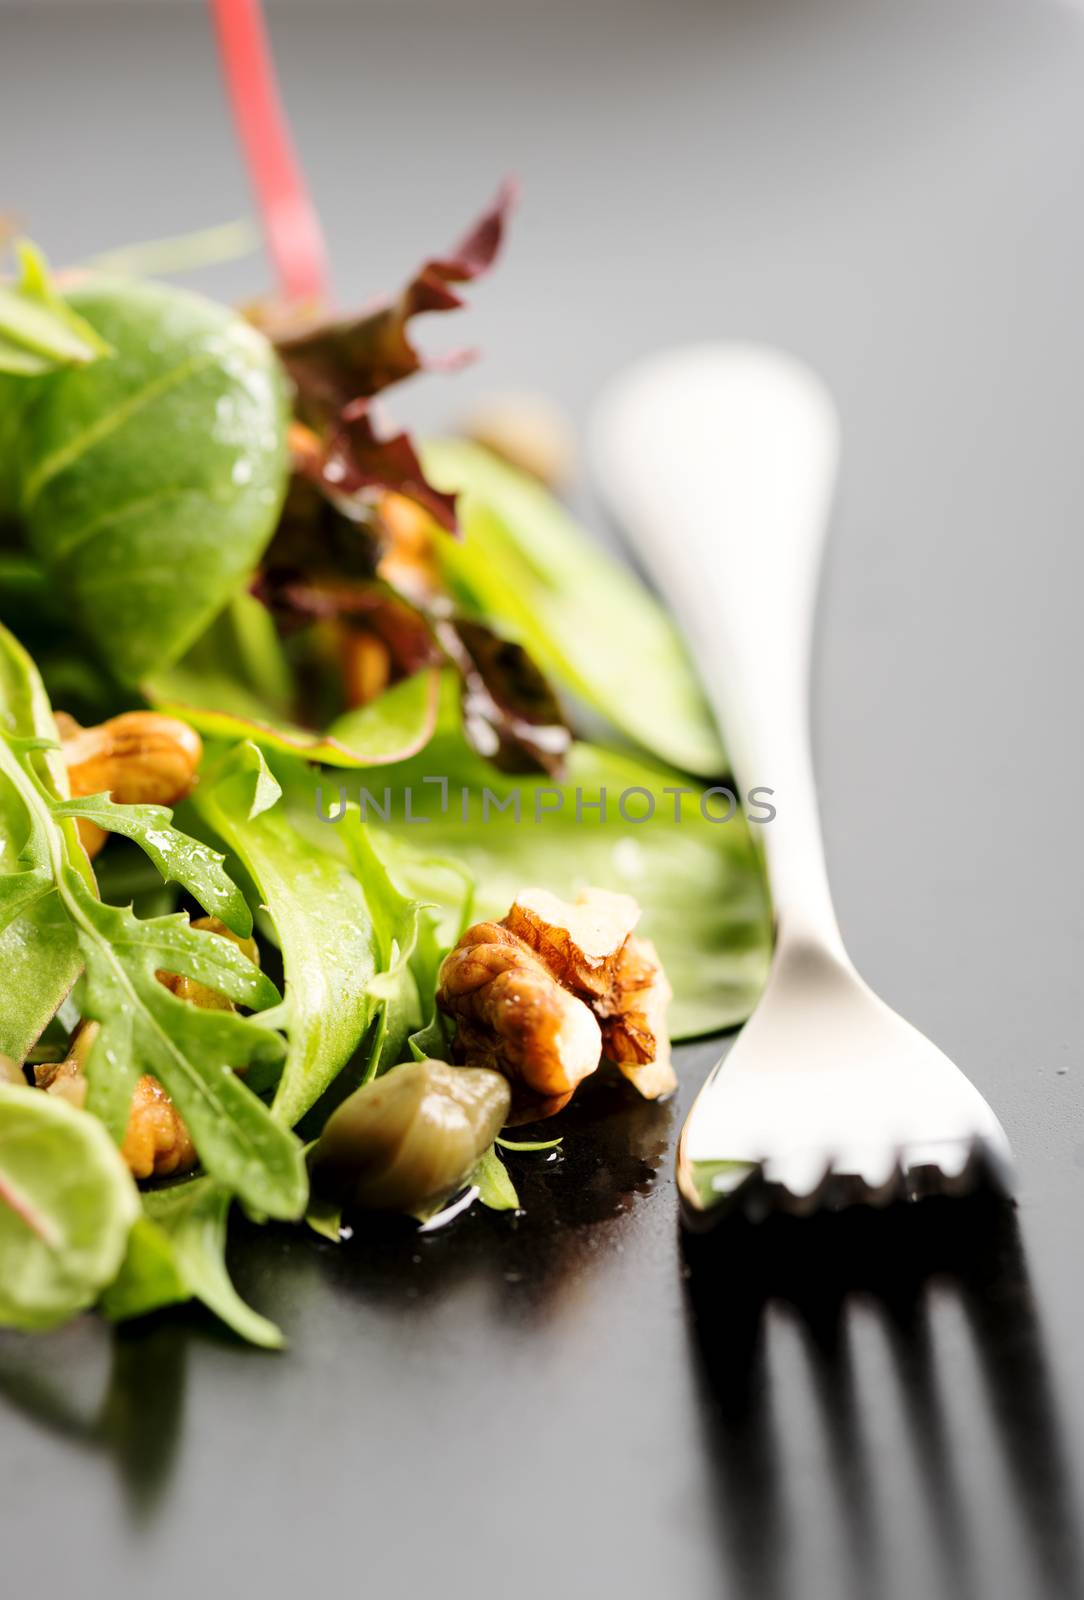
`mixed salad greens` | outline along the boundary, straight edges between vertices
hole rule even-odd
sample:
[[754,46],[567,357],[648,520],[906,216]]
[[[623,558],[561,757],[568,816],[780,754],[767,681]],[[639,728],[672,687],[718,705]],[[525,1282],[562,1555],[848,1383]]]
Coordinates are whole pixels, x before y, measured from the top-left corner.
[[394,1210],[425,1219],[465,1193],[498,1210],[516,1210],[514,1165],[551,1141],[550,1126],[509,1137],[502,1129],[554,1115],[604,1055],[649,1096],[672,1087],[668,1040],[730,1027],[748,1015],[766,970],[770,923],[757,850],[739,808],[724,827],[696,798],[725,768],[723,752],[673,626],[640,581],[594,546],[542,483],[468,439],[414,442],[379,426],[374,397],[424,367],[410,332],[415,314],[450,310],[497,255],[509,200],[505,194],[448,256],[427,261],[397,297],[343,319],[261,305],[242,314],[165,284],[86,270],[52,279],[34,248],[19,244],[16,277],[0,287],[0,1324],[45,1329],[92,1305],[116,1320],[196,1297],[253,1343],[277,1345],[280,1332],[238,1298],[225,1269],[226,1220],[235,1202],[255,1221],[304,1223],[336,1239],[342,1211]]

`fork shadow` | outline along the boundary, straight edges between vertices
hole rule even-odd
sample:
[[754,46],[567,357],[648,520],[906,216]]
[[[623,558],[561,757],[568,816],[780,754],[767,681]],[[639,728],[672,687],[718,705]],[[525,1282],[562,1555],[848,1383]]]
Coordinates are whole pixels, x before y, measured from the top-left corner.
[[727,1563],[739,1576],[742,1591],[764,1600],[800,1593],[807,1600],[821,1593],[806,1572],[799,1587],[792,1584],[794,1511],[782,1445],[777,1363],[768,1354],[781,1325],[791,1324],[803,1349],[811,1403],[843,1534],[844,1570],[823,1586],[825,1595],[847,1587],[862,1597],[889,1593],[890,1561],[875,1488],[877,1476],[852,1348],[856,1308],[871,1307],[884,1330],[906,1432],[904,1450],[914,1461],[931,1553],[951,1600],[988,1596],[970,1534],[975,1494],[944,1404],[950,1361],[939,1362],[931,1324],[931,1293],[958,1303],[975,1350],[981,1388],[1010,1497],[1000,1520],[1017,1522],[1037,1595],[1074,1597],[1084,1593],[1084,1578],[1068,1466],[1015,1214],[1008,1204],[984,1193],[965,1200],[930,1200],[877,1213],[864,1208],[803,1220],[779,1217],[757,1225],[738,1218],[709,1235],[684,1239],[688,1309]]

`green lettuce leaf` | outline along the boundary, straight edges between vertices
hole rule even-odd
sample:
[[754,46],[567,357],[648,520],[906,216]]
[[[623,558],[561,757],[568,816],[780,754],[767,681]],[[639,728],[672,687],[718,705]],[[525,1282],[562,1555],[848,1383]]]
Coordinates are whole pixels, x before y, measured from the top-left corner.
[[[749,1015],[766,978],[771,945],[771,916],[759,850],[739,809],[729,823],[704,821],[693,782],[665,767],[578,742],[573,745],[565,784],[499,773],[471,751],[459,730],[454,684],[448,685],[438,734],[419,758],[367,776],[366,812],[375,844],[403,895],[443,907],[442,939],[452,943],[462,911],[462,882],[447,871],[450,857],[477,885],[471,917],[503,916],[519,889],[536,883],[569,898],[587,884],[622,891],[636,898],[644,913],[637,931],[654,940],[675,993],[669,1019],[674,1037],[697,1036],[737,1025]],[[337,833],[340,824],[316,820],[318,781],[322,816],[336,815],[336,795],[358,798],[358,784],[325,774],[320,781],[307,775],[291,803],[327,835]],[[635,789],[647,792],[655,804],[651,821],[630,824],[619,813],[620,796]],[[647,811],[643,794],[626,800],[630,817]],[[707,808],[721,816],[725,805],[717,795]],[[440,777],[447,780],[447,808],[441,809]],[[601,821],[597,804],[606,790],[606,817]],[[410,790],[412,820],[406,820],[406,790]],[[466,819],[461,805],[464,788],[469,798]],[[518,792],[520,821],[512,808]]]
[[725,770],[725,758],[714,724],[677,629],[658,602],[630,570],[612,559],[579,528],[564,507],[536,482],[478,446],[461,441],[443,440],[428,443],[421,453],[427,476],[442,489],[456,492],[463,541],[435,533],[444,576],[456,600],[519,640],[545,674],[597,711],[646,750],[687,771],[710,776]]
[[145,685],[157,710],[183,718],[205,737],[222,741],[249,741],[269,755],[294,756],[329,766],[351,768],[386,765],[406,758],[424,747],[435,728],[439,698],[439,673],[426,668],[391,687],[366,707],[342,715],[323,735],[305,730],[260,701],[254,693],[223,677],[208,677],[182,663]]
[[139,1212],[138,1194],[126,1166],[102,1124],[58,1098],[30,1089],[0,1083],[0,1324],[27,1329],[50,1328],[90,1304],[115,1275],[124,1255],[129,1231]]
[[113,358],[28,379],[0,378],[0,444],[8,447],[8,479],[0,482],[0,520],[13,520],[101,659],[120,680],[131,683],[175,660],[249,577],[274,529],[286,485],[285,394],[281,371],[269,343],[238,315],[188,292],[156,284],[91,276],[66,296],[66,303],[113,348]]

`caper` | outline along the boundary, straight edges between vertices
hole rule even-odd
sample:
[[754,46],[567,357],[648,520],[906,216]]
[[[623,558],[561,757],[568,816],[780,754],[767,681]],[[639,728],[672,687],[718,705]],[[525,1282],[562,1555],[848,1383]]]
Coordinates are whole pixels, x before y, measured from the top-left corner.
[[398,1066],[353,1093],[329,1118],[312,1157],[313,1184],[342,1202],[345,1207],[412,1212],[458,1190],[505,1123],[510,1109],[510,1090],[505,1077],[488,1069],[452,1067],[438,1060],[426,1059]]

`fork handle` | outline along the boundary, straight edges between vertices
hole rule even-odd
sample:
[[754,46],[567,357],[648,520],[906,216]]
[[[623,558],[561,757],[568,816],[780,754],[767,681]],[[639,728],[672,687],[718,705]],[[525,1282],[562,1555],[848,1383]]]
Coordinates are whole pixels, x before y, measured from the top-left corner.
[[818,378],[787,355],[754,345],[704,344],[669,351],[641,362],[615,380],[598,403],[592,434],[592,456],[600,487],[640,559],[685,632],[717,721],[723,730],[742,797],[757,788],[769,788],[776,815],[761,830],[780,943],[795,937],[816,943],[845,960],[829,888],[816,798],[808,720],[810,654],[817,582],[838,455],[838,422],[832,401]]

